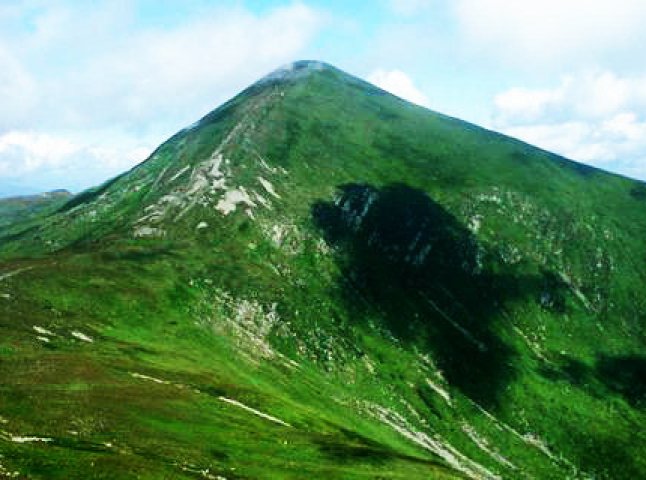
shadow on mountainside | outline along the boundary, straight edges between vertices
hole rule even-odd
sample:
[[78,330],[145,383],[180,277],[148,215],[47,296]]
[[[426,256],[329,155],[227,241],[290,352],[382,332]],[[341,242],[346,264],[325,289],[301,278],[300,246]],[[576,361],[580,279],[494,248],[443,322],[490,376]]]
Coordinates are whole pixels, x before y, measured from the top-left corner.
[[604,398],[611,394],[620,395],[632,408],[646,409],[646,356],[632,355],[616,356],[598,355],[594,365],[590,366],[574,358],[565,356],[560,359],[559,363],[546,366],[540,372],[546,378],[555,381],[567,382],[584,390],[589,394],[597,398]]
[[545,278],[496,274],[482,270],[481,261],[485,251],[471,232],[423,191],[399,183],[378,189],[369,185],[349,184],[340,187],[336,202],[318,202],[311,208],[314,221],[330,244],[336,246],[344,275],[339,285],[351,318],[378,319],[399,340],[422,351],[429,351],[448,382],[474,400],[488,407],[496,408],[498,396],[514,376],[512,361],[515,354],[495,333],[492,324],[506,300],[536,294],[545,283]]
[[[566,383],[579,389],[595,399],[603,401],[612,408],[606,408],[600,413],[590,409],[591,421],[582,421],[579,415],[562,414],[559,418],[563,429],[568,431],[573,449],[573,453],[578,459],[578,464],[586,467],[587,472],[605,472],[599,478],[627,479],[642,478],[644,470],[643,461],[643,453],[644,437],[642,423],[637,413],[626,410],[616,401],[615,396],[621,397],[630,408],[646,410],[646,356],[634,355],[612,356],[600,354],[591,365],[569,356],[563,356],[556,362],[544,365],[540,372],[544,377],[554,382]],[[616,422],[620,426],[615,429],[608,428],[610,422]]]
[[631,355],[615,357],[602,356],[597,359],[596,369],[596,373],[598,377],[608,389],[622,396],[628,403],[637,408],[646,408],[646,356]]

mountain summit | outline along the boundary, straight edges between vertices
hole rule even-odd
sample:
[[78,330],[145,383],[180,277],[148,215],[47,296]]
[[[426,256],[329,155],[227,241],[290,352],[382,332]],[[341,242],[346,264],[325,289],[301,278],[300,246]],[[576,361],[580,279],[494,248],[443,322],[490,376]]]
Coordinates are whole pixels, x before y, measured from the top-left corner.
[[33,478],[528,478],[637,478],[646,468],[645,320],[646,185],[573,162],[518,141],[414,105],[322,62],[300,61],[278,69],[161,145],[145,162],[118,177],[0,231],[0,475]]

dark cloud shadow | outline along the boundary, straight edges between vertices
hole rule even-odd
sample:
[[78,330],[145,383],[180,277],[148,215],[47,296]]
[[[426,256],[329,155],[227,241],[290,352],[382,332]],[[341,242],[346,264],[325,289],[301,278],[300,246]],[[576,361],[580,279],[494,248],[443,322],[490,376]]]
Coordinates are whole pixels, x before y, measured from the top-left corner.
[[614,357],[605,355],[598,357],[596,365],[596,374],[598,379],[611,391],[622,396],[631,406],[638,408],[646,408],[646,356],[633,355]]
[[492,325],[506,300],[539,293],[549,279],[494,273],[483,270],[482,261],[487,252],[467,228],[423,191],[401,184],[390,185],[382,188],[359,184],[349,184],[339,187],[339,196],[335,202],[319,202],[312,206],[313,219],[329,243],[336,248],[343,273],[339,287],[350,315],[358,320],[377,319],[400,341],[423,351],[430,351],[448,382],[473,399],[489,407],[495,407],[499,395],[514,376],[513,361],[514,351],[499,338]]
[[590,366],[574,358],[567,356],[562,357],[557,364],[544,365],[539,371],[544,377],[554,381],[566,382],[585,391],[596,398],[603,398],[613,394],[621,396],[628,404],[635,408],[646,408],[646,356],[633,355],[617,356],[599,355],[594,365]]

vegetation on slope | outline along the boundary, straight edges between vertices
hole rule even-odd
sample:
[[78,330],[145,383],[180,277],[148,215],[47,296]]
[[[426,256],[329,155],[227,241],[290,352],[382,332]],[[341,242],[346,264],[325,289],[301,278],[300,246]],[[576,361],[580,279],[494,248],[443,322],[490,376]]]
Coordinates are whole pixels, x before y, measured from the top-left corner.
[[65,190],[57,190],[39,195],[10,197],[0,199],[0,235],[4,229],[11,225],[29,220],[39,214],[50,213],[54,210],[67,199],[73,195]]
[[73,199],[55,213],[0,239],[0,454],[0,474],[44,478],[453,478],[637,478],[646,467],[645,360],[644,240],[644,184],[568,161],[517,141],[407,103],[327,65],[303,61],[269,76],[164,144],[143,164],[94,191]]

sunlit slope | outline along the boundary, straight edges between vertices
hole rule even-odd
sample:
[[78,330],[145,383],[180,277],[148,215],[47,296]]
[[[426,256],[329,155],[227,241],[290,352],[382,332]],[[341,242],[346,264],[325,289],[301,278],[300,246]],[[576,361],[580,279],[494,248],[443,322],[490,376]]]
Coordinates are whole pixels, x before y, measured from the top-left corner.
[[0,198],[0,236],[4,233],[12,226],[16,224],[28,221],[39,215],[46,214],[59,207],[73,195],[64,190],[58,190],[37,195],[23,196]]
[[0,473],[40,478],[219,478],[528,478],[636,478],[646,469],[644,325],[646,187],[641,183],[583,166],[495,133],[417,107],[322,63],[303,61],[273,73],[162,145],[145,163],[102,186],[76,196],[44,220],[15,228],[0,239],[0,423]]

